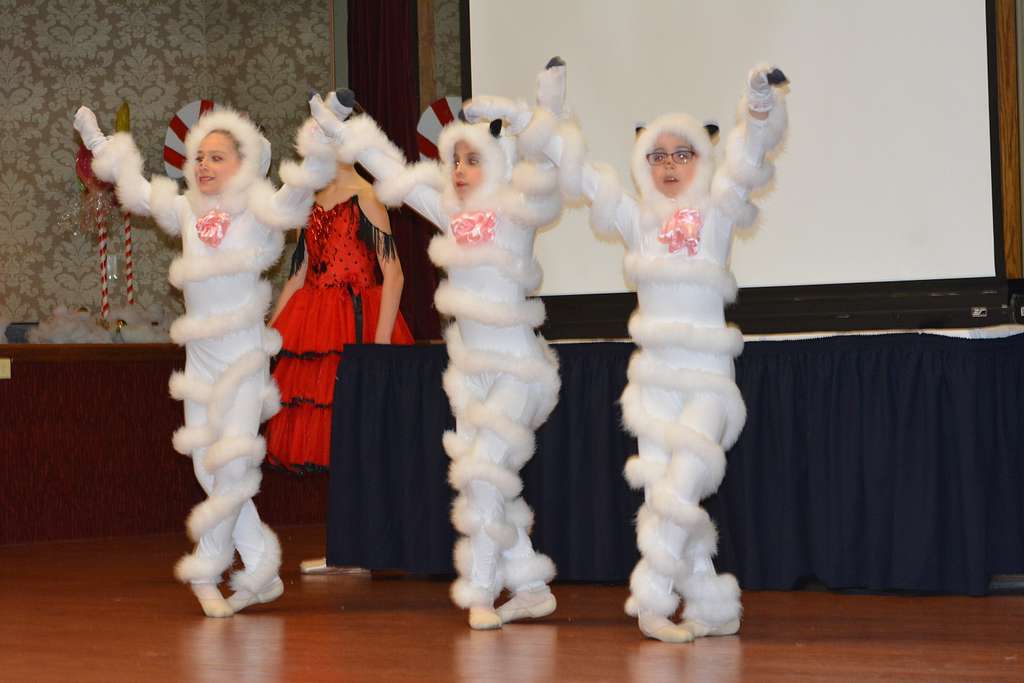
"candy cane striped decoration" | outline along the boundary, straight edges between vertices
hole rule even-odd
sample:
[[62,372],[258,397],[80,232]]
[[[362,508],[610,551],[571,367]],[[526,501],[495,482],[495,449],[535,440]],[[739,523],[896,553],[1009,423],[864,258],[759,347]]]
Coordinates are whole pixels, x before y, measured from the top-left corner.
[[462,110],[462,101],[460,97],[451,96],[436,100],[422,113],[417,126],[417,144],[421,160],[433,159],[438,160],[437,144],[442,128],[456,118],[456,113]]
[[176,179],[182,178],[186,151],[184,141],[190,129],[199,119],[202,115],[218,107],[213,101],[204,99],[191,102],[182,107],[170,121],[165,137],[165,146],[163,152],[166,173],[170,177]]
[[133,262],[132,237],[132,228],[129,213],[123,213],[124,225],[125,261],[126,296],[128,305],[132,305],[135,303],[134,294]]
[[99,246],[100,266],[101,288],[101,316],[105,321],[109,315],[108,267],[107,258],[107,249],[108,235],[106,223],[106,214],[98,205],[95,210],[96,221],[99,233]]

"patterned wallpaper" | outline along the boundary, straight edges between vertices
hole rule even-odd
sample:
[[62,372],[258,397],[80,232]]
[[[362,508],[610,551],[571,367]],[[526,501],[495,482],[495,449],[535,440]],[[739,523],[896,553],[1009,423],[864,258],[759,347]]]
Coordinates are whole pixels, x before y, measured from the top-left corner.
[[434,24],[434,72],[436,92],[438,96],[461,96],[460,8],[460,0],[433,0]]
[[[78,143],[70,121],[80,102],[92,106],[106,131],[113,129],[114,113],[123,99],[132,107],[132,132],[146,160],[146,174],[163,173],[162,150],[166,126],[173,113],[186,102],[204,97],[245,110],[263,126],[274,147],[274,168],[283,156],[290,157],[293,132],[306,114],[306,89],[326,90],[330,85],[328,0],[122,0],[116,3],[93,0],[0,0],[0,259],[0,316],[24,322],[45,318],[56,305],[99,307],[97,236],[78,231],[79,191],[72,164]],[[180,297],[166,281],[167,266],[179,247],[147,220],[136,219],[134,232],[136,289],[139,303],[180,311]],[[112,254],[122,248],[114,241]]]

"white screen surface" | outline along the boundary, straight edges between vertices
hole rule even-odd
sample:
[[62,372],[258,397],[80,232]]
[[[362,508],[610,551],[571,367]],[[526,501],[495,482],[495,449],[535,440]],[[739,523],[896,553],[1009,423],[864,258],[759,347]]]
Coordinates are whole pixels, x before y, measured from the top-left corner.
[[[628,171],[634,124],[674,110],[719,123],[722,141],[731,129],[748,68],[763,60],[780,66],[792,82],[789,98],[790,130],[785,150],[777,161],[777,186],[760,201],[763,216],[756,229],[737,234],[730,262],[741,286],[749,287],[982,277],[995,275],[985,2],[981,0],[714,0],[644,0],[635,2],[595,0],[473,0],[470,4],[472,92],[533,99],[535,73],[556,53],[568,62],[568,100],[583,129],[592,159],[610,162],[618,171],[625,187],[633,188]],[[585,208],[567,210],[559,224],[537,237],[537,253],[545,272],[541,294],[576,294],[626,291],[621,269],[622,246],[594,239]]]

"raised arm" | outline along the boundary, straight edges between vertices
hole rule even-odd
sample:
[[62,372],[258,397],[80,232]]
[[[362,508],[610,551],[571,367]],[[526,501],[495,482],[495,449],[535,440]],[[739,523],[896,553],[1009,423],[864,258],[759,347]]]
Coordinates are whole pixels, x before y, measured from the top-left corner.
[[181,231],[181,217],[179,213],[178,185],[168,177],[156,176],[150,182],[142,175],[143,163],[142,157],[129,133],[123,132],[108,137],[103,134],[92,111],[83,105],[75,114],[74,126],[81,136],[84,144],[93,154],[93,170],[100,179],[114,184],[117,196],[122,208],[127,212],[145,216],[152,215],[160,227],[170,234],[175,235]]
[[351,90],[339,96],[332,92],[325,103],[317,97],[310,103],[313,116],[333,141],[338,159],[347,164],[359,163],[374,176],[376,196],[386,205],[395,206],[405,203],[435,225],[442,228],[447,227],[447,217],[441,206],[441,174],[435,162],[423,162],[407,165],[403,154],[386,136],[370,116],[363,114],[343,120],[352,110]]
[[775,168],[771,155],[780,147],[787,129],[788,121],[783,87],[789,83],[781,69],[760,64],[748,73],[747,89],[739,104],[738,124],[730,134],[727,141],[724,164],[718,168],[712,184],[712,199],[715,206],[732,218],[737,227],[746,227],[756,220],[758,209],[750,200],[751,193],[769,184],[774,177]]
[[[564,193],[570,197],[584,196],[591,205],[591,222],[596,234],[607,237],[619,236],[629,244],[637,218],[637,206],[633,198],[624,193],[615,170],[607,164],[586,162],[585,157],[585,146],[580,128],[571,117],[565,104],[566,82],[566,64],[560,57],[553,57],[537,76],[536,107],[523,113],[524,105],[518,105],[519,109],[509,108],[509,112],[524,130],[524,140],[528,150],[531,144],[543,143],[539,151],[559,169],[559,179]],[[500,112],[494,101],[502,102],[496,98],[475,98],[467,105],[467,117],[479,117]]]
[[[263,224],[282,230],[286,230],[302,226],[306,223],[316,192],[329,184],[334,179],[337,167],[332,141],[313,118],[308,118],[296,134],[296,150],[302,158],[301,162],[287,160],[282,162],[279,169],[282,186],[270,195],[266,201],[259,201],[252,207],[255,215]],[[314,96],[318,101],[320,96]]]

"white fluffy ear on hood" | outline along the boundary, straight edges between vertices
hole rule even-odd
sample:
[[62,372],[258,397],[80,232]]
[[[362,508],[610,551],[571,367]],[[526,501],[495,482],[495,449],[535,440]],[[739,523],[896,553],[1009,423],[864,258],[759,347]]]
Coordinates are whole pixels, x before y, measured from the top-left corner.
[[659,117],[647,124],[636,140],[632,154],[631,167],[633,178],[641,197],[644,202],[663,198],[660,192],[656,189],[646,157],[655,147],[655,142],[662,133],[670,133],[685,139],[693,147],[697,157],[692,163],[698,163],[698,169],[689,187],[684,194],[677,199],[678,203],[690,205],[698,204],[708,195],[715,169],[715,163],[712,140],[704,125],[689,115],[678,113],[670,113]]

